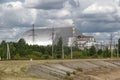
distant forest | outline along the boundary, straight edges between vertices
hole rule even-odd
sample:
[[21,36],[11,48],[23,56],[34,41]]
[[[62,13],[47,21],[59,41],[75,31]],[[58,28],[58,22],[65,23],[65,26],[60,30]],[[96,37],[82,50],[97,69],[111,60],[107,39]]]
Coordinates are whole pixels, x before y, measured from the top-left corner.
[[[21,39],[17,42],[8,42],[10,50],[11,55],[11,59],[14,60],[30,59],[30,58],[38,60],[41,59],[61,59],[62,57],[62,38],[60,38],[57,43],[58,44],[54,45],[54,52],[53,50],[54,55],[52,58],[52,46],[50,45],[46,46],[30,45],[27,44],[24,39]],[[111,50],[109,50],[106,46],[106,49],[102,50],[103,49],[99,49],[99,50],[94,47],[96,46],[91,46],[91,48],[89,49],[80,50],[79,48],[75,47],[73,47],[73,57],[74,59],[89,58],[110,58],[112,53],[112,57],[115,57],[119,55],[118,53],[117,55],[118,51],[120,53],[120,51],[116,49],[113,50],[111,54]],[[2,41],[0,45],[0,56],[2,60],[6,60],[7,56],[7,42],[3,41]],[[66,46],[64,46],[64,58],[66,59],[70,59],[71,57],[71,48]],[[120,41],[119,39],[119,43],[118,47],[120,48]]]

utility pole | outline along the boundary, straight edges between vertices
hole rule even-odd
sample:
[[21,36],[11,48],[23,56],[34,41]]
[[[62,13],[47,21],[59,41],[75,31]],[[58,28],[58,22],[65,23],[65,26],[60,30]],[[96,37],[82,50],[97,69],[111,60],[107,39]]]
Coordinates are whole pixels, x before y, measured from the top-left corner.
[[72,31],[72,35],[71,44],[71,59],[73,59],[73,49],[72,49],[74,41],[75,33],[75,23],[73,23]]
[[11,58],[9,46],[8,42],[7,44],[7,60],[10,60]]
[[120,42],[120,38],[119,40],[118,38],[116,47],[117,49],[117,58],[119,58],[119,54]]
[[119,49],[118,44],[116,44],[117,54],[117,58],[119,58]]
[[55,36],[54,30],[54,26],[52,29],[52,58],[54,58],[54,34]]
[[33,25],[32,36],[33,40],[33,44],[34,46],[35,36],[34,24]]
[[113,36],[114,35],[110,34],[110,48],[111,58],[113,58],[112,46]]
[[73,54],[72,47],[72,43],[71,45],[71,59],[73,58]]
[[62,41],[62,59],[64,59],[64,45]]
[[103,45],[101,40],[100,44],[101,43],[101,50],[103,50],[103,46],[102,45]]

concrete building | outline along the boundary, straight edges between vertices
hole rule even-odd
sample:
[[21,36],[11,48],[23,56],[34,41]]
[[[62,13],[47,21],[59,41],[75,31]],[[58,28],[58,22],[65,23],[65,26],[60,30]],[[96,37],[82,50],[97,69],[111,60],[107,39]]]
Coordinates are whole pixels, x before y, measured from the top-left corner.
[[94,37],[95,36],[87,36],[81,35],[83,36],[80,35],[76,37],[76,41],[78,46],[80,49],[89,48],[94,45],[96,44]]

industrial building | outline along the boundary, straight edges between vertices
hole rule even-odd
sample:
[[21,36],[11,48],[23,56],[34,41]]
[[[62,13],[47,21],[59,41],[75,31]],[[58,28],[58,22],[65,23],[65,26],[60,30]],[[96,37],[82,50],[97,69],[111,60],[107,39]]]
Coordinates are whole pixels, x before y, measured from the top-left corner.
[[81,49],[88,48],[92,47],[90,46],[95,46],[96,44],[96,42],[94,36],[88,36],[80,35],[76,37],[77,46]]
[[63,40],[63,45],[66,46],[72,46],[70,45],[74,46],[78,46],[79,48],[89,42],[93,42],[95,41],[94,37],[90,36],[92,37],[88,36],[84,36],[77,28],[72,26],[60,27],[46,27],[34,28],[34,26],[33,24],[33,29],[31,29],[27,31],[24,33],[23,34],[21,37],[22,38],[30,45],[41,45],[43,46],[52,45],[52,43],[56,44],[61,36]]

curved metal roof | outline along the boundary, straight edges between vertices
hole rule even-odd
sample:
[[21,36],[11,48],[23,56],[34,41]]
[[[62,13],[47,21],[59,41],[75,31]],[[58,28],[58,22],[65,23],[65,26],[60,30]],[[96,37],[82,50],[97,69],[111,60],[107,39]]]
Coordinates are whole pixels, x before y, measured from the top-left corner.
[[[52,38],[53,28],[49,27],[45,28],[40,28],[34,29],[34,36],[35,34],[34,39],[34,43],[33,40],[33,30],[32,29],[27,31],[23,34],[21,38],[23,38],[26,42],[27,43],[31,45],[34,44],[46,46],[47,45],[51,45],[52,43]],[[60,36],[61,38],[62,36],[63,40],[64,45],[68,45],[68,42],[69,38],[73,36],[73,27],[55,27],[54,30],[54,34],[55,40],[54,38],[55,44],[56,44]],[[82,35],[82,33],[80,33],[80,31],[76,29],[75,28],[75,32],[76,32],[74,36]]]

